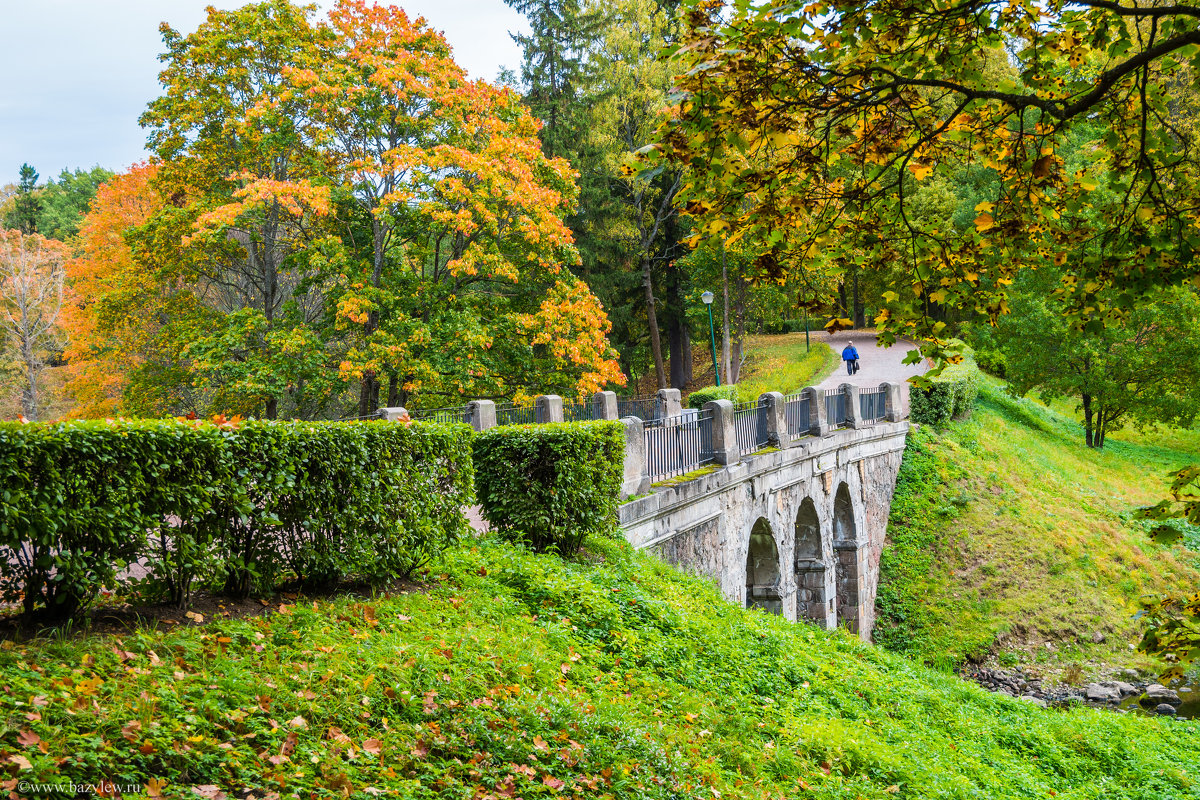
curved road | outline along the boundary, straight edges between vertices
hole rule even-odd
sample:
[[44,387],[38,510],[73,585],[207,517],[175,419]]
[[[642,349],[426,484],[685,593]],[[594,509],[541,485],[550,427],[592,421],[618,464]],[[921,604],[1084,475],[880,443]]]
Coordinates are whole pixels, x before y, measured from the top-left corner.
[[842,350],[849,342],[853,342],[859,354],[860,369],[854,376],[847,375],[845,362],[840,362],[836,371],[818,386],[823,389],[835,388],[844,383],[860,386],[876,386],[885,381],[902,382],[913,376],[924,373],[929,368],[925,360],[917,364],[903,364],[902,360],[909,351],[917,349],[915,344],[906,340],[900,340],[889,349],[877,345],[875,330],[859,330],[839,331],[834,334],[819,333],[813,337],[825,341],[840,356]]

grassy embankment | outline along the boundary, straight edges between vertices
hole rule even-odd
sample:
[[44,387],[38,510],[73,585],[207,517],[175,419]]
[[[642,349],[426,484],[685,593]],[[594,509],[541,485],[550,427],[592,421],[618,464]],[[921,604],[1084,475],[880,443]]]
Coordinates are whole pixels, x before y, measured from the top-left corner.
[[[761,392],[770,391],[795,392],[807,386],[818,384],[840,365],[840,357],[825,343],[812,336],[811,351],[806,349],[804,333],[773,335],[748,335],[745,344],[746,357],[739,378],[739,398],[743,400],[756,399]],[[710,348],[694,341],[692,349],[694,379],[685,389],[684,394],[713,384],[715,376]],[[652,370],[630,389],[638,394],[653,394],[655,390],[654,375]]]
[[1133,616],[1139,596],[1197,585],[1200,537],[1188,537],[1191,547],[1164,548],[1149,540],[1146,524],[1130,519],[1130,510],[1162,499],[1168,472],[1197,459],[1200,432],[1170,431],[1141,435],[1131,431],[1112,435],[1103,452],[1086,449],[1079,425],[1057,410],[1006,395],[997,380],[986,380],[974,416],[939,433],[924,428],[911,437],[892,507],[888,545],[882,558],[876,641],[942,668],[994,653],[1005,665],[1040,663],[1047,675],[1066,669],[1074,683],[1103,671],[1100,666],[1155,667],[1129,648],[1141,635]]
[[840,364],[840,357],[824,341],[811,340],[811,350],[806,350],[804,333],[748,336],[746,346],[747,359],[738,378],[739,400],[757,399],[762,392],[778,391],[788,394],[819,383],[831,374]]
[[301,600],[267,616],[159,633],[140,629],[122,637],[41,641],[0,647],[0,669],[5,685],[0,756],[14,780],[140,783],[151,796],[218,796],[245,796],[478,798],[544,797],[647,798],[1145,798],[1193,797],[1200,786],[1200,745],[1194,724],[1086,709],[1055,711],[999,696],[850,638],[724,603],[713,586],[616,544],[594,545],[586,557],[569,562],[486,541],[450,551],[421,591],[374,599]]

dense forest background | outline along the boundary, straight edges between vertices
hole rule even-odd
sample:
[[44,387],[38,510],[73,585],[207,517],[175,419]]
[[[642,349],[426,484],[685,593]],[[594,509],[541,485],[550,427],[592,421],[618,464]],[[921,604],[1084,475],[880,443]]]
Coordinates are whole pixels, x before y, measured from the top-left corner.
[[[604,387],[631,394],[668,386],[690,389],[711,378],[692,373],[709,346],[709,316],[700,294],[711,290],[717,358],[724,383],[737,383],[749,334],[892,324],[895,301],[930,258],[904,240],[845,225],[822,228],[804,193],[761,189],[773,173],[787,179],[804,124],[789,117],[776,133],[737,133],[738,159],[721,154],[715,168],[756,182],[721,187],[694,157],[653,158],[678,118],[696,130],[680,93],[683,71],[697,59],[697,8],[668,0],[508,0],[530,23],[519,68],[491,83],[467,80],[440,34],[396,8],[342,1],[324,18],[282,0],[271,1],[216,12],[193,34],[163,28],[163,93],[142,115],[152,159],[119,172],[76,169],[44,181],[29,164],[2,196],[5,327],[0,414],[29,418],[241,414],[273,418],[355,418],[383,405],[456,406],[475,397],[520,402],[545,391],[579,398]],[[905,313],[923,320],[912,336],[969,342],[983,367],[1008,378],[1018,391],[1079,400],[1089,444],[1102,447],[1106,431],[1130,421],[1191,422],[1200,403],[1192,368],[1200,354],[1196,285],[1173,280],[1138,298],[1138,311],[1077,324],[1077,299],[1059,290],[1091,256],[1086,236],[1052,253],[1032,242],[1039,268],[999,274],[991,287],[970,270],[917,291]],[[1005,225],[996,199],[1009,195],[1006,166],[965,147],[889,165],[883,174],[900,173],[905,225],[961,242]],[[1092,199],[1073,218],[1074,231],[1120,204],[1105,168],[1115,174],[1124,144],[1100,117],[1077,120],[1033,171],[1080,176]],[[976,47],[972,73],[997,86],[1029,86],[1029,64],[1014,40],[1009,47]],[[1037,69],[1072,80],[1104,59],[1065,51]],[[865,112],[859,129],[837,128],[844,154],[881,135]],[[1194,119],[1194,95],[1182,85],[1165,123],[1181,130]],[[851,165],[830,158],[821,180],[850,178]],[[711,120],[734,108],[714,95]],[[921,106],[937,110],[947,102],[926,92]]]

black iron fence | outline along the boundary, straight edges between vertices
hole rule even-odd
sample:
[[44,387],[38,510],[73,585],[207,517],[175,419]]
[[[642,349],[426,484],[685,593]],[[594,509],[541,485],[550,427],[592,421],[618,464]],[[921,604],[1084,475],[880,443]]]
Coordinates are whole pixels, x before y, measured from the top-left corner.
[[810,431],[810,406],[808,397],[801,392],[786,396],[784,408],[788,435],[792,439],[808,435]]
[[846,393],[839,391],[832,393],[826,393],[825,398],[827,422],[830,428],[837,428],[844,427],[847,422]]
[[595,404],[591,403],[575,403],[573,404],[564,404],[563,409],[563,419],[567,422],[571,422],[590,421],[596,419],[595,414]]
[[767,403],[762,400],[738,404],[734,406],[734,426],[738,448],[741,453],[752,453],[769,445],[767,417]]
[[651,480],[660,480],[687,473],[713,461],[714,457],[712,438],[712,414],[692,411],[679,416],[645,422],[644,433],[647,473]]
[[863,388],[859,390],[859,398],[860,420],[871,422],[883,419],[886,415],[886,389],[881,387],[870,389]]
[[470,422],[469,406],[465,406],[424,409],[416,409],[408,410],[411,420],[443,423],[456,422]]
[[630,416],[647,421],[653,420],[657,415],[657,396],[644,396],[643,397],[617,398],[618,418]]
[[512,404],[496,405],[496,426],[523,424],[534,424],[536,420],[536,410],[534,406],[516,406]]

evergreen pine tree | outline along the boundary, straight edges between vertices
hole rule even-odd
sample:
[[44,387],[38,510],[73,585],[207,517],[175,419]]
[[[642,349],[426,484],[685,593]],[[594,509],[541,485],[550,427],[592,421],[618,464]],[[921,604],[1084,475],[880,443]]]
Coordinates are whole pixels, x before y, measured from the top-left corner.
[[33,167],[26,163],[20,167],[20,174],[14,206],[5,221],[5,227],[17,229],[27,235],[36,233],[38,229],[38,221],[42,208],[41,199],[36,195],[38,173]]
[[573,161],[578,146],[580,117],[577,94],[583,71],[584,54],[589,37],[593,35],[598,24],[597,16],[584,12],[580,0],[504,0],[508,5],[526,16],[531,26],[530,35],[512,34],[514,41],[521,46],[524,55],[521,70],[521,79],[526,91],[526,103],[543,125],[540,135],[544,152],[550,157],[563,157]]

